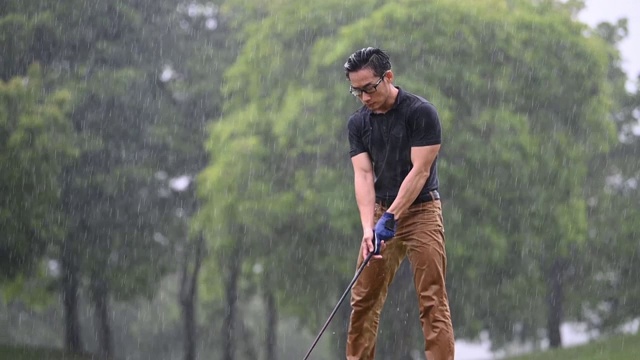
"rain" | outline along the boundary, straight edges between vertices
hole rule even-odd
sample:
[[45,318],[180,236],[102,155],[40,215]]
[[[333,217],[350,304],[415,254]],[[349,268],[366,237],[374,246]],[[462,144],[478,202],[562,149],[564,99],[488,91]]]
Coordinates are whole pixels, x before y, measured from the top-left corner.
[[[446,254],[446,285],[457,360],[636,359],[640,351],[640,70],[638,3],[628,0],[540,0],[343,1],[171,0],[0,0],[0,360],[250,360],[346,359],[352,309],[351,287],[371,261],[357,262],[362,240],[370,229],[363,225],[356,192],[358,167],[350,154],[349,118],[386,86],[415,94],[434,105],[443,137],[437,155],[437,191],[441,205]],[[421,324],[421,299],[416,293],[414,271],[407,255],[392,278],[375,333],[375,360],[432,360],[431,328]],[[352,52],[370,46],[381,48],[391,57],[391,73],[361,86],[345,75],[345,62]],[[376,164],[400,163],[401,154]]]

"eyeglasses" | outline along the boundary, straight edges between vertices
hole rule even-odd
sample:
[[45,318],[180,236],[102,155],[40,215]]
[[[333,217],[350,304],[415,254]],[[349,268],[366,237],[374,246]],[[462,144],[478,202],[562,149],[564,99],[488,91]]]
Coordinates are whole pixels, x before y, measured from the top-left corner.
[[349,91],[353,96],[358,97],[362,96],[364,94],[362,93],[371,94],[375,92],[376,92],[378,86],[382,81],[383,80],[385,75],[386,75],[386,71],[385,71],[376,83],[372,85],[368,85],[363,88],[356,88],[352,86],[350,86]]

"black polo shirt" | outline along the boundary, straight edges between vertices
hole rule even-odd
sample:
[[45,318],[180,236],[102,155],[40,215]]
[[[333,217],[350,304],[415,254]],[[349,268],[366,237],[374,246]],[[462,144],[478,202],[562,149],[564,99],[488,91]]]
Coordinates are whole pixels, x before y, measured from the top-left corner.
[[[411,148],[441,144],[441,126],[436,108],[427,100],[398,88],[399,92],[394,106],[387,112],[383,114],[374,113],[364,106],[351,115],[348,122],[348,131],[351,157],[367,151],[372,161],[375,177],[375,192],[377,201],[392,202],[396,197],[403,181],[412,168],[411,155]],[[437,157],[431,166],[430,175],[417,198],[422,199],[428,198],[429,191],[438,190]]]

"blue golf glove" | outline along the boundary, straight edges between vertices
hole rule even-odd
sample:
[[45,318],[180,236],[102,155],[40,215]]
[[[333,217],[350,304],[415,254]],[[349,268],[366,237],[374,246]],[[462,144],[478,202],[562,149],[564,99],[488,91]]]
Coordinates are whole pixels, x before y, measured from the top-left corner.
[[395,236],[397,226],[393,214],[385,212],[375,225],[374,232],[374,248],[373,255],[379,255],[381,248],[381,241],[385,241],[389,240]]

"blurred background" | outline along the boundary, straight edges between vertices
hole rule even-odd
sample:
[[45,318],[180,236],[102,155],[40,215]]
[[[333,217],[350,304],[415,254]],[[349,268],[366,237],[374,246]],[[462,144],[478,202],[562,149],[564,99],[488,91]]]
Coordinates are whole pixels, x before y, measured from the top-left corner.
[[[301,360],[352,277],[361,236],[346,135],[346,120],[360,105],[349,93],[342,65],[351,52],[370,45],[390,53],[396,85],[427,98],[438,108],[443,128],[443,144],[438,163],[447,239],[449,295],[457,341],[457,359],[636,359],[640,349],[640,188],[640,89],[640,5],[636,1],[574,0],[364,0],[360,1],[240,0],[189,2],[175,0],[1,0],[0,17],[0,359]],[[405,261],[394,281],[381,318],[376,360],[423,360],[424,349],[411,273]],[[314,359],[343,359],[349,308],[346,300],[310,357]]]

